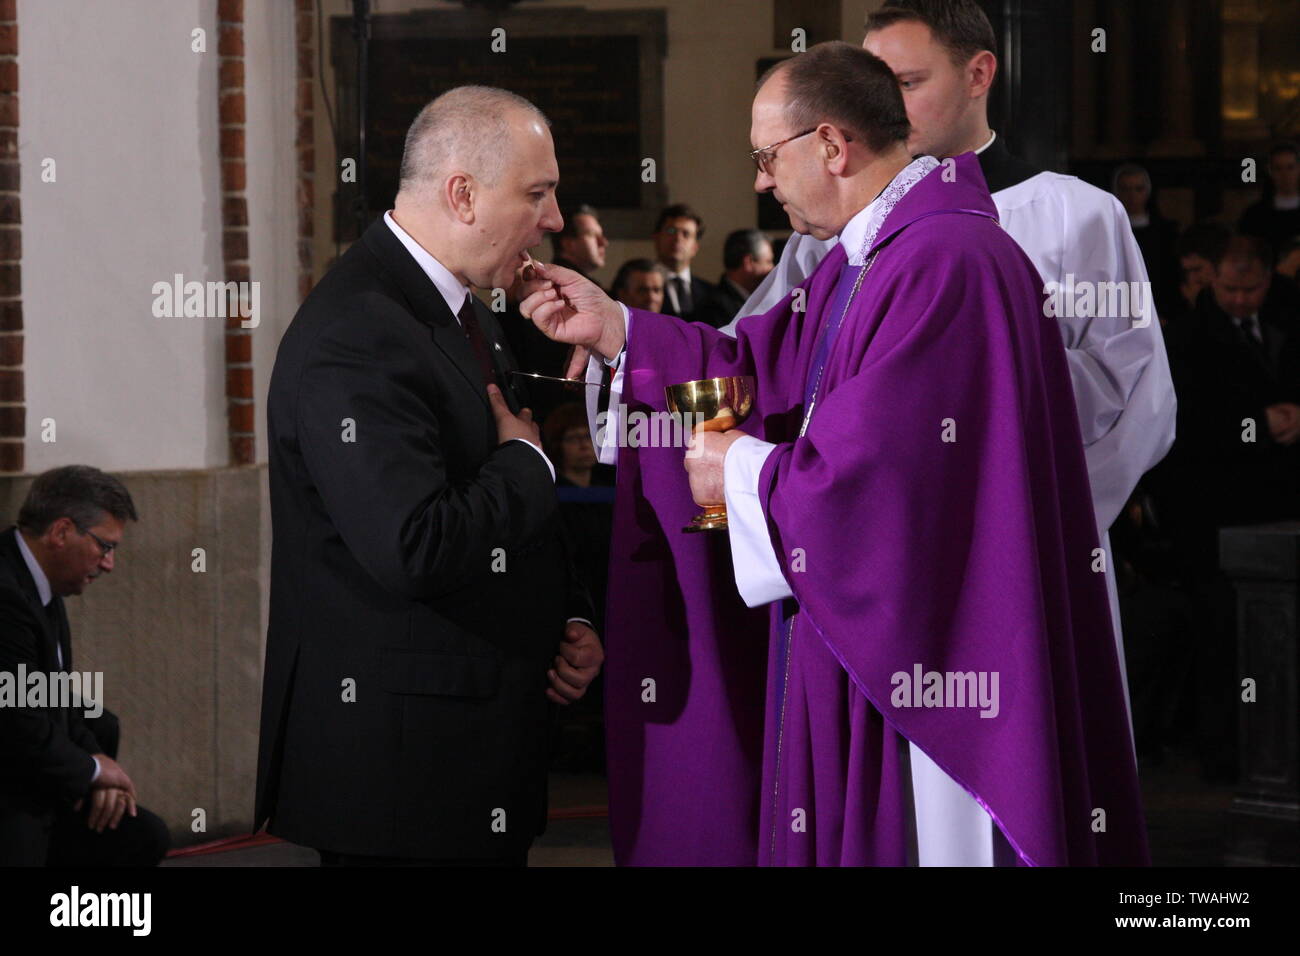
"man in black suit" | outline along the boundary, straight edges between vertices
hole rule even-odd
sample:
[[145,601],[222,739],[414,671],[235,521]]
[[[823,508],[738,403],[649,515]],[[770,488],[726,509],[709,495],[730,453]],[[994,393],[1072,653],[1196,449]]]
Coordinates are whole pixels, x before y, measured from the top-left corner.
[[1271,275],[1271,252],[1263,239],[1236,235],[1219,252],[1211,285],[1202,291],[1192,312],[1165,327],[1169,358],[1178,399],[1177,436],[1168,458],[1149,474],[1148,481],[1173,542],[1178,574],[1196,605],[1197,633],[1192,636],[1199,689],[1198,734],[1205,773],[1209,778],[1229,780],[1235,775],[1234,691],[1236,619],[1232,589],[1218,568],[1218,529],[1300,518],[1300,308],[1292,285]]
[[668,206],[660,213],[652,238],[658,260],[667,271],[664,307],[664,313],[693,320],[697,309],[713,288],[710,283],[692,275],[690,266],[698,251],[704,228],[702,217],[688,205],[679,203]]
[[1236,236],[1228,240],[1219,253],[1212,284],[1200,294],[1195,310],[1165,330],[1179,406],[1176,443],[1171,453],[1171,467],[1185,468],[1189,510],[1201,528],[1198,551],[1209,561],[1218,547],[1212,528],[1271,521],[1300,515],[1300,443],[1300,308],[1293,285],[1272,275],[1271,249],[1258,237]]
[[270,608],[255,819],[272,833],[320,850],[324,865],[413,863],[523,865],[533,837],[544,828],[551,707],[580,698],[603,661],[586,594],[570,573],[559,530],[553,465],[541,451],[538,429],[509,382],[513,361],[496,320],[469,290],[509,287],[528,261],[527,250],[562,225],[554,193],[559,176],[547,120],[530,102],[500,89],[461,86],[425,106],[408,132],[395,208],[367,230],[307,297],[279,345],[268,401],[273,542]]
[[724,273],[696,310],[695,320],[704,322],[716,328],[721,328],[737,317],[745,303],[773,268],[775,263],[772,245],[765,235],[757,229],[735,230],[726,237],[723,249]]
[[[112,571],[126,521],[138,519],[129,492],[114,478],[88,466],[67,466],[43,473],[34,480],[14,526],[0,533],[0,768],[0,866],[155,866],[166,853],[170,837],[159,817],[136,805],[135,784],[116,761],[119,735],[118,719],[102,709],[103,699],[91,701],[85,684],[57,676],[74,674],[69,628],[63,597],[81,593],[98,575]],[[35,675],[48,690],[41,700],[28,696]],[[79,686],[83,689],[78,701],[60,691]]]

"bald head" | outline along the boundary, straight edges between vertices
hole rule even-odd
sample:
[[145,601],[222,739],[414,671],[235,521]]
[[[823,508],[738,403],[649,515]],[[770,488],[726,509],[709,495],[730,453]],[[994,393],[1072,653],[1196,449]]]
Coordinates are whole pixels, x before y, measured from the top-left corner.
[[506,90],[483,86],[461,86],[442,94],[423,108],[408,130],[400,171],[399,192],[413,196],[437,187],[453,172],[467,173],[486,186],[496,186],[505,167],[514,130],[521,118],[544,127],[550,125],[545,115],[531,102]]
[[393,216],[398,225],[463,283],[481,288],[507,288],[528,260],[528,250],[537,246],[546,233],[558,231],[564,224],[554,195],[560,178],[547,118],[532,103],[505,90],[469,85],[445,92],[419,112],[408,133]]

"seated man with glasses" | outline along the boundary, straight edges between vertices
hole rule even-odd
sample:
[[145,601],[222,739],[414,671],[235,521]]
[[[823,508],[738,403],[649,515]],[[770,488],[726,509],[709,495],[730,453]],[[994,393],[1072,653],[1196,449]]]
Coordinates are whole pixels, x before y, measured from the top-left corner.
[[[137,804],[135,784],[116,761],[119,733],[117,718],[102,708],[103,700],[73,699],[67,691],[74,685],[58,676],[73,673],[70,633],[63,597],[79,594],[99,575],[113,570],[126,520],[138,520],[131,496],[117,479],[89,466],[73,465],[47,471],[34,480],[14,526],[0,533],[0,866],[79,866],[157,865],[170,842],[163,820]],[[30,692],[35,685],[49,690],[38,697]]]

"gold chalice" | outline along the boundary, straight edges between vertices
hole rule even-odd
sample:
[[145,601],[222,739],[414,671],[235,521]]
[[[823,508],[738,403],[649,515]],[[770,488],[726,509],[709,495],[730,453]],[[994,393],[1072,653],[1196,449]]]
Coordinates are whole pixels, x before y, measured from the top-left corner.
[[[683,416],[683,424],[693,423],[693,431],[726,431],[736,426],[747,418],[752,410],[756,386],[753,376],[730,376],[685,382],[665,388],[666,402],[670,412]],[[704,505],[702,510],[683,531],[690,532],[727,528],[725,503]]]

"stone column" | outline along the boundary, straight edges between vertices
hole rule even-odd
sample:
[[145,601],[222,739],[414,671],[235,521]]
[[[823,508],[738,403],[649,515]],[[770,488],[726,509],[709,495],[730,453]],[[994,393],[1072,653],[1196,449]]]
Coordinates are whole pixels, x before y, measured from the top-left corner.
[[1300,521],[1220,530],[1220,566],[1233,583],[1237,599],[1238,693],[1239,784],[1230,812],[1228,863],[1243,865],[1300,865],[1300,746],[1300,648],[1298,642],[1300,615]]

